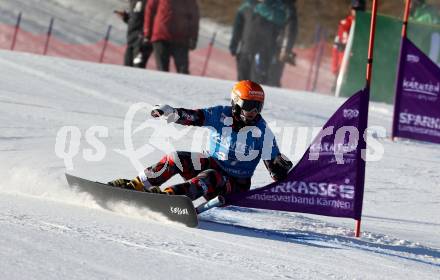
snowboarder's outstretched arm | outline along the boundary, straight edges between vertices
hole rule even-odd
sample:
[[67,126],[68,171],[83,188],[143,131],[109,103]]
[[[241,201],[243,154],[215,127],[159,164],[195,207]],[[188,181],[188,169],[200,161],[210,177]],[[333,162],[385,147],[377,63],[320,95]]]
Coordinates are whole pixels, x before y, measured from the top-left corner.
[[266,167],[270,173],[271,177],[276,181],[283,180],[288,177],[287,176],[289,172],[293,165],[291,161],[285,156],[281,154],[278,154],[274,159],[268,160],[264,160],[264,163]]
[[205,121],[205,117],[202,110],[196,110],[180,108],[174,108],[170,106],[165,104],[166,105],[155,105],[152,110],[151,114],[154,118],[158,118],[162,116],[166,118],[168,122],[174,122],[182,125],[203,126]]

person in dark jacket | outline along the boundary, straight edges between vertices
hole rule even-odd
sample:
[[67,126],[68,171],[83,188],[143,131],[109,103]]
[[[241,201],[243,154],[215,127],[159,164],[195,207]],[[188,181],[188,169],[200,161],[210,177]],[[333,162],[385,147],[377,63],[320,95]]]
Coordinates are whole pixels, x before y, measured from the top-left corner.
[[236,57],[237,69],[237,80],[249,80],[253,56],[252,51],[250,44],[250,40],[251,32],[254,32],[252,25],[252,20],[254,12],[255,7],[258,2],[257,0],[244,0],[240,6],[236,14],[230,43],[229,48],[231,55]]
[[284,69],[285,63],[288,63],[295,66],[295,61],[296,55],[293,51],[293,47],[296,39],[298,29],[297,18],[296,4],[296,0],[285,0],[285,3],[288,14],[288,18],[286,22],[285,26],[280,26],[278,37],[276,42],[274,55],[271,60],[269,68],[268,77],[266,84],[272,86],[281,87],[281,80]]
[[255,8],[252,23],[253,32],[251,32],[251,37],[249,43],[252,48],[253,60],[252,58],[251,76],[251,80],[255,81],[259,83],[267,84],[269,80],[269,73],[272,60],[277,54],[277,50],[276,46],[279,39],[280,33],[284,30],[289,19],[289,10],[285,0],[259,0],[259,2]]
[[173,57],[177,72],[185,74],[189,74],[189,50],[194,50],[197,44],[199,24],[199,10],[196,0],[149,0],[147,4],[145,12],[144,31],[145,40],[152,42],[156,61],[157,69],[163,71],[169,71],[170,58]]
[[145,10],[146,0],[129,0],[129,10],[115,11],[115,12],[127,25],[127,46],[124,57],[124,65],[128,66],[132,66],[141,68],[145,68],[149,58],[152,52],[152,46],[150,43],[143,40],[144,11]]

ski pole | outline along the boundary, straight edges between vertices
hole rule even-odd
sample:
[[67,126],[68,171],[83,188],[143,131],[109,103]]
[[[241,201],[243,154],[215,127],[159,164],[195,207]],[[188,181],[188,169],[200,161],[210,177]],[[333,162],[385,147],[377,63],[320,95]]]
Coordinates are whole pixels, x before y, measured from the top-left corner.
[[102,63],[104,59],[105,52],[107,47],[110,36],[111,31],[112,27],[112,25],[109,25],[108,27],[104,41],[104,44],[100,55],[99,62],[100,63]]
[[48,30],[45,44],[43,52],[43,55],[46,55],[48,50],[50,39],[51,38],[52,30],[54,22],[54,18],[52,17],[50,21],[49,27]]
[[17,36],[18,34],[21,21],[22,13],[20,12],[18,16],[14,32],[14,35],[13,36],[11,45],[10,50],[14,50],[16,42]]
[[205,76],[206,74],[207,69],[211,54],[213,46],[214,45],[217,32],[214,32],[208,47],[207,55],[205,61],[202,71],[201,76]]

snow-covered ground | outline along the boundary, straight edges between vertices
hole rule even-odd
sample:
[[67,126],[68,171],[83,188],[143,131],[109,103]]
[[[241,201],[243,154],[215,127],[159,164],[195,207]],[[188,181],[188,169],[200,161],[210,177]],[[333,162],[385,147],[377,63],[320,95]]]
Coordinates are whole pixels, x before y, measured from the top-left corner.
[[[229,103],[229,92],[234,82],[88,63],[5,51],[0,52],[0,279],[303,279],[438,279],[440,272],[440,151],[438,145],[405,141],[394,143],[385,137],[377,139],[384,149],[382,160],[367,163],[362,238],[353,238],[353,220],[301,214],[236,208],[213,209],[201,215],[199,228],[191,229],[167,221],[155,213],[126,204],[116,204],[107,209],[100,208],[93,198],[69,188],[64,178],[67,163],[58,155],[74,153],[70,172],[87,178],[105,181],[118,177],[134,177],[137,173],[136,168],[154,163],[166,152],[173,150],[199,150],[206,136],[204,129],[169,125],[163,121],[153,120],[148,116],[148,105],[167,102],[172,105],[193,108]],[[306,149],[301,132],[291,138],[282,136],[286,127],[321,127],[344,100],[312,93],[287,91],[268,87],[264,115],[271,125],[282,129],[277,134],[284,151],[296,161]],[[388,132],[391,122],[392,106],[371,103],[369,125],[384,127]],[[271,181],[264,166],[259,165],[253,183],[255,187]],[[66,126],[76,127],[81,138],[74,135],[67,138],[69,145],[64,146],[59,130]],[[121,150],[126,150],[131,141],[138,154],[145,155],[138,161],[129,159]],[[94,130],[99,132],[94,134],[103,145],[98,147],[89,134]],[[138,102],[147,103],[139,110],[135,111]],[[127,142],[127,135],[134,138]]]

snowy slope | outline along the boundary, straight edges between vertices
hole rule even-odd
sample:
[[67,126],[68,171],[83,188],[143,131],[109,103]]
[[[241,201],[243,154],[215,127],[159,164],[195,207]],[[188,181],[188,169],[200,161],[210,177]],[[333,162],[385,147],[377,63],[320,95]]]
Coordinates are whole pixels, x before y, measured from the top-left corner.
[[[174,150],[200,150],[206,136],[203,129],[189,129],[149,118],[146,107],[134,114],[132,125],[123,122],[135,103],[143,102],[151,105],[166,102],[172,105],[193,108],[227,103],[233,82],[89,63],[0,51],[0,279],[11,279],[286,279],[437,279],[440,274],[440,169],[440,151],[437,145],[404,141],[394,143],[380,136],[380,128],[373,129],[385,151],[381,160],[367,163],[363,227],[363,236],[359,240],[353,237],[353,221],[310,215],[236,208],[214,209],[202,215],[199,228],[193,229],[174,224],[147,210],[124,204],[116,204],[106,209],[100,208],[90,196],[78,193],[68,187],[63,175],[66,170],[65,162],[56,155],[57,132],[64,126],[77,126],[82,136],[79,140],[72,137],[73,144],[78,144],[78,154],[72,159],[73,174],[104,181],[119,177],[134,177],[139,166],[118,151],[125,150],[124,129],[133,128],[133,147],[138,151],[143,147],[144,156],[138,161],[141,166],[155,162],[166,152]],[[320,127],[344,100],[312,93],[266,88],[268,99],[263,113],[271,126],[282,129],[277,134],[284,151],[296,162],[306,149],[301,133],[290,139],[282,136],[286,127]],[[380,126],[389,131],[392,109],[389,105],[371,103],[369,126]],[[96,156],[96,150],[86,139],[86,130],[99,127],[108,132],[99,137],[106,151],[102,156]],[[254,186],[261,186],[270,181],[267,171],[260,164],[253,181]],[[96,161],[86,160],[89,148]]]

